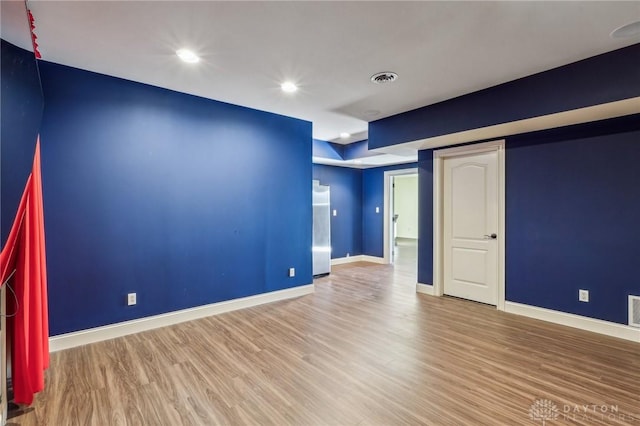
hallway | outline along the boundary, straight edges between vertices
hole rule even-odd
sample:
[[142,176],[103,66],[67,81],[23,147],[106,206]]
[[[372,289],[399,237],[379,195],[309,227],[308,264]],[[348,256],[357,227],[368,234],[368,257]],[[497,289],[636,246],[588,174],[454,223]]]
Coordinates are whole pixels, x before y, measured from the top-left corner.
[[412,278],[414,285],[417,281],[417,240],[406,238],[396,238],[396,244],[394,248],[393,265],[395,274],[400,274],[406,277],[407,279]]

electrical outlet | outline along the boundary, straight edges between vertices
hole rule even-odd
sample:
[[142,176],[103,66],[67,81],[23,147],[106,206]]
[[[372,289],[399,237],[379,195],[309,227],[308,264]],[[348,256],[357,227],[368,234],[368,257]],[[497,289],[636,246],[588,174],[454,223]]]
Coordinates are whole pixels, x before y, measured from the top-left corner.
[[348,253],[350,252],[346,253],[346,257],[350,257],[350,253]]
[[128,306],[136,305],[137,301],[137,294],[135,293],[129,293],[127,296],[127,302]]
[[589,302],[589,291],[587,290],[580,289],[579,292],[579,301],[582,302]]
[[295,277],[295,268],[289,268],[289,277]]

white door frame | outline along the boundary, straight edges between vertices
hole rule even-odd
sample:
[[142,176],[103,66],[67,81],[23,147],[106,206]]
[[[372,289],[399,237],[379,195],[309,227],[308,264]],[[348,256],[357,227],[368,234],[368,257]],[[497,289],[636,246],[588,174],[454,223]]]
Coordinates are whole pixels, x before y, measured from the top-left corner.
[[443,170],[445,158],[471,154],[493,152],[497,152],[498,196],[498,226],[497,235],[498,251],[497,256],[498,260],[497,289],[497,310],[505,310],[505,148],[505,140],[498,140],[489,142],[437,150],[433,151],[433,280],[433,294],[441,297],[444,293],[443,272],[444,222],[443,218],[444,194],[443,186],[444,182]]
[[[391,263],[391,247],[390,226],[392,223],[392,216],[393,210],[391,204],[391,180],[393,176],[418,174],[418,168],[409,168],[407,169],[402,169],[386,171],[384,173],[384,205],[383,212],[384,216],[383,246],[384,246],[383,253],[383,263],[387,264]],[[416,197],[418,197],[420,193],[416,193]]]

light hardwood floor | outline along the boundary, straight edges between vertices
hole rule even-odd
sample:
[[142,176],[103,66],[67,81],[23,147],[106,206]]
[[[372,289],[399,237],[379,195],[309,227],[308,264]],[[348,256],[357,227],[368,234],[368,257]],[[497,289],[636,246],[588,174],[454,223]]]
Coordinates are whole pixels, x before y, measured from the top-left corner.
[[498,312],[492,307],[446,297],[438,298],[415,293],[415,272],[409,263],[394,266],[363,263],[335,266],[330,276],[317,280],[315,294],[55,353],[47,377],[47,389],[37,397],[32,410],[10,420],[10,424],[29,425],[326,425],[541,425],[544,417],[530,418],[531,405],[546,398],[559,410],[546,414],[547,425],[640,425],[640,344]]

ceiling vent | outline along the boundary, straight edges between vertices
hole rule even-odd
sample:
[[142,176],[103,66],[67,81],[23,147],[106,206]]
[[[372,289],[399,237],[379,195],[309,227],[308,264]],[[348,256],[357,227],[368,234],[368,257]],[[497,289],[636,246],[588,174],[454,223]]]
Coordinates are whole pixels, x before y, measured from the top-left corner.
[[393,82],[398,79],[398,75],[395,73],[391,72],[382,72],[375,74],[370,78],[373,83],[380,84]]
[[635,327],[640,327],[640,296],[629,295],[629,325]]

